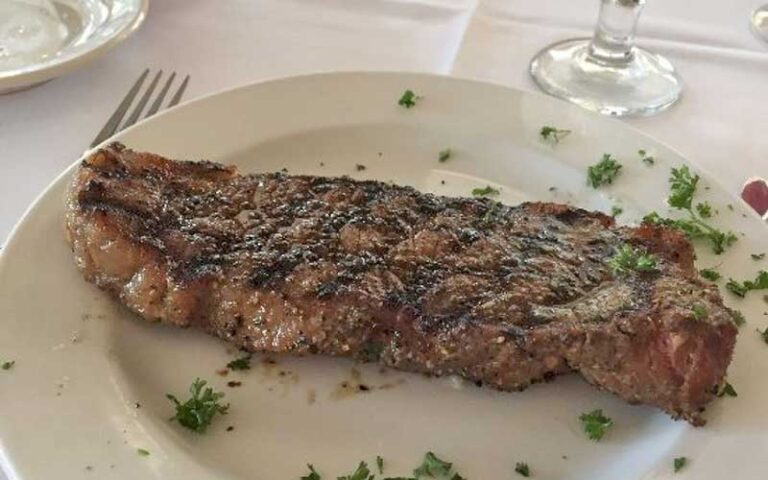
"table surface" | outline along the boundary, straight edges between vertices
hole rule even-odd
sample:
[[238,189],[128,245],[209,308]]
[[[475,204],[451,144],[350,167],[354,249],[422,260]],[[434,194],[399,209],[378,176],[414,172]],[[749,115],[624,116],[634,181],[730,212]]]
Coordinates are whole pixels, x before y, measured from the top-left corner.
[[[281,76],[333,70],[394,70],[427,72],[484,79],[528,90],[536,90],[527,74],[527,64],[537,50],[559,39],[590,34],[596,19],[598,1],[548,0],[271,0],[153,0],[146,24],[130,39],[99,60],[74,73],[30,90],[0,97],[0,153],[4,171],[0,178],[0,239],[4,239],[25,209],[53,178],[82,153],[143,68],[162,68],[192,74],[186,100],[233,86]],[[698,168],[714,174],[727,187],[736,192],[750,175],[768,176],[768,47],[749,32],[748,16],[759,0],[730,0],[670,1],[650,0],[641,20],[638,43],[667,56],[678,68],[686,83],[684,99],[670,111],[652,118],[626,121],[684,153]]]

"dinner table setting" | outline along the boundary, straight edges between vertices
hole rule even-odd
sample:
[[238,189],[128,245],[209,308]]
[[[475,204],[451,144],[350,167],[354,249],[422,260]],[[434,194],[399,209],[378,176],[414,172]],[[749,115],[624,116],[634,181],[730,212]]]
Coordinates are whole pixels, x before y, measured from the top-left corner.
[[[767,290],[768,152],[768,3],[764,0],[539,0],[0,0],[0,152],[6,169],[0,177],[0,365],[0,462],[0,480],[71,479],[325,479],[422,478],[663,479],[766,478],[768,384],[761,380],[768,357]],[[688,350],[688,363],[711,366],[735,349],[729,373],[707,397],[710,407],[674,407],[623,389],[652,378],[639,372],[613,383],[576,361],[546,367],[560,374],[573,367],[587,382],[567,378],[516,393],[490,391],[462,368],[440,380],[323,358],[314,364],[308,356],[274,360],[292,326],[254,349],[233,342],[242,337],[203,326],[229,344],[196,335],[202,317],[172,317],[187,305],[169,307],[171,286],[162,307],[133,295],[155,296],[154,263],[123,283],[114,283],[120,274],[98,263],[109,257],[124,269],[151,256],[119,235],[129,230],[137,242],[166,242],[155,222],[134,226],[158,212],[182,215],[199,206],[186,201],[206,182],[253,171],[265,173],[258,186],[281,180],[306,175],[407,185],[432,193],[494,201],[479,225],[507,205],[539,200],[574,207],[539,207],[572,227],[599,210],[601,228],[620,227],[619,239],[641,236],[649,251],[618,248],[610,268],[617,279],[698,271],[718,287],[694,281],[702,293],[690,314],[719,327],[694,348],[711,348],[710,357]],[[672,336],[644,350],[678,348],[692,330],[675,322]],[[208,417],[184,418],[186,387],[195,401],[205,394]],[[104,202],[106,215],[132,219],[110,231],[112,220],[82,212],[86,201]],[[734,334],[720,323],[720,308],[739,325],[737,346],[714,347],[717,340]],[[582,311],[574,303],[530,309],[537,329],[561,307]],[[593,302],[607,309],[626,291],[616,288]],[[227,187],[212,188],[209,201],[235,201]],[[163,157],[218,162],[175,168]],[[545,242],[559,230],[544,220],[535,239]],[[694,244],[672,254],[682,241],[661,231],[675,228]],[[122,207],[120,188],[147,196]],[[176,206],[151,202],[184,189]],[[444,374],[410,359],[405,370]],[[626,406],[620,399],[659,407],[677,421],[647,407]],[[227,223],[213,245],[228,249]],[[189,279],[204,270],[181,262]],[[662,378],[662,367],[650,361],[646,367]],[[513,333],[503,333],[497,343],[512,343]],[[182,232],[205,221],[193,216]],[[196,327],[179,331],[156,322]],[[556,277],[561,271],[555,264],[544,271]],[[329,355],[347,356],[347,345]],[[221,264],[215,255],[206,273]],[[167,175],[171,186],[156,186]]]

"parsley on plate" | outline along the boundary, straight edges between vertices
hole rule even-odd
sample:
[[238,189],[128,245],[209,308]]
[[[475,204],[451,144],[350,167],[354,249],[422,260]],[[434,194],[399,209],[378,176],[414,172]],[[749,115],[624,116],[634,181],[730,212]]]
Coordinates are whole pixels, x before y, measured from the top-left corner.
[[226,414],[229,408],[229,404],[223,405],[218,401],[225,396],[222,392],[214,392],[212,388],[206,387],[207,381],[197,378],[190,387],[189,391],[191,395],[190,399],[182,403],[172,394],[165,395],[174,404],[176,411],[175,415],[169,420],[176,420],[183,426],[199,433],[203,433],[211,423],[214,417],[218,414]]
[[421,465],[413,470],[414,477],[418,479],[418,478],[426,476],[430,477],[441,476],[447,476],[452,468],[452,463],[444,461],[438,457],[432,452],[427,452]]
[[499,190],[490,186],[487,186],[483,188],[474,188],[471,192],[473,196],[479,197],[488,196],[496,196],[500,194]]
[[720,387],[716,395],[719,397],[727,396],[732,397],[737,397],[738,395],[733,386],[729,383],[725,381],[725,384]]
[[705,268],[706,269],[701,269],[699,272],[702,277],[710,281],[714,282],[721,278],[721,277],[720,273],[713,269]]
[[730,279],[726,284],[727,289],[739,297],[744,297],[747,292],[754,290],[768,289],[768,271],[764,271],[760,270],[754,280],[747,280],[740,282]]
[[515,468],[515,472],[524,477],[529,477],[530,475],[530,471],[529,467],[527,463],[521,462],[517,462]]
[[693,207],[693,199],[700,179],[698,175],[691,173],[688,167],[684,165],[679,168],[672,168],[669,180],[670,186],[670,193],[667,199],[668,206],[682,211],[688,214],[688,218],[676,219],[663,218],[653,211],[642,219],[644,223],[669,227],[676,229],[684,234],[690,239],[706,239],[711,243],[714,253],[719,254],[732,244],[737,241],[736,235],[730,231],[725,232],[715,228],[703,220],[711,216],[711,206],[707,203],[700,203]]
[[231,361],[227,363],[226,367],[231,370],[248,370],[251,368],[250,363],[252,357],[251,353],[247,355],[242,357]]
[[542,139],[549,142],[553,144],[557,144],[562,139],[572,133],[571,130],[563,129],[559,129],[555,127],[551,126],[543,126],[539,133]]
[[622,167],[622,165],[618,163],[618,161],[609,154],[604,154],[601,160],[596,164],[588,168],[587,177],[587,184],[593,188],[597,188],[603,185],[611,184],[618,175]]
[[405,107],[407,109],[413,108],[416,104],[422,97],[417,95],[411,90],[407,88],[404,92],[398,101],[398,105]]
[[613,420],[603,415],[603,412],[600,408],[587,413],[582,414],[579,418],[582,424],[584,430],[590,440],[598,441],[603,438],[605,434],[613,425]]

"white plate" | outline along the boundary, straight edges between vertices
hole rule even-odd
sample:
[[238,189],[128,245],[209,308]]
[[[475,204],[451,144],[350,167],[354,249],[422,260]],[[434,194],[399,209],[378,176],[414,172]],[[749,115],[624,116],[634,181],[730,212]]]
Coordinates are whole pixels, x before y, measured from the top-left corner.
[[[0,435],[10,479],[296,479],[306,473],[305,462],[313,462],[327,479],[350,472],[359,460],[384,456],[388,475],[408,475],[427,449],[455,462],[462,475],[472,480],[515,478],[515,462],[527,461],[537,479],[605,479],[694,478],[698,480],[764,479],[768,473],[768,381],[768,348],[754,331],[768,323],[759,291],[740,301],[724,291],[727,301],[742,310],[750,322],[742,329],[729,377],[740,396],[716,401],[706,414],[710,424],[700,429],[672,420],[653,408],[631,406],[570,376],[512,395],[399,372],[380,374],[375,366],[358,366],[366,385],[395,385],[358,395],[338,395],[338,384],[351,376],[352,362],[320,358],[279,358],[277,367],[262,366],[223,378],[214,373],[235,356],[224,343],[199,333],[153,325],[134,317],[81,278],[62,237],[63,200],[68,171],[43,194],[16,229],[0,261],[0,360],[16,359],[16,366],[0,373]],[[596,116],[560,101],[499,86],[435,76],[379,73],[315,75],[257,84],[198,100],[143,123],[118,136],[127,145],[178,158],[205,158],[238,165],[243,172],[272,171],[285,167],[291,172],[391,180],[441,194],[467,195],[473,186],[500,185],[503,200],[550,199],[606,210],[616,202],[624,207],[623,221],[635,220],[652,209],[664,212],[669,168],[685,162],[677,153],[619,122]],[[721,211],[714,221],[745,234],[725,255],[717,257],[700,247],[698,266],[719,265],[725,277],[748,278],[767,263],[750,260],[749,253],[767,250],[764,224],[737,199],[704,175],[700,193]],[[201,436],[168,421],[172,411],[166,392],[182,395],[196,375],[207,379],[226,393],[232,411]],[[608,151],[625,164],[614,186],[596,191],[585,187],[585,169]],[[598,444],[587,439],[579,427],[578,414],[600,407],[615,421],[615,428]],[[574,131],[556,147],[542,144],[537,131],[546,123]],[[425,97],[409,111],[396,104],[406,87]],[[678,475],[672,473],[673,457],[688,456],[691,463]],[[636,152],[643,147],[658,159],[654,167],[643,165]],[[449,146],[455,153],[447,163],[437,162],[438,152]],[[225,386],[233,377],[244,382],[240,389]],[[151,451],[149,456],[137,455],[137,447]]]
[[140,26],[146,16],[149,0],[0,0],[0,93],[6,93],[38,84],[66,73],[96,58],[126,38]]

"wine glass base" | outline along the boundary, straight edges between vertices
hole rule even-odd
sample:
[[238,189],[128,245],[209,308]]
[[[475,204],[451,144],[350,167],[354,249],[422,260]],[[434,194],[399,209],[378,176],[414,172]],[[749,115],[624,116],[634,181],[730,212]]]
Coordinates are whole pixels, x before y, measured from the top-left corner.
[[766,5],[757,9],[752,13],[751,20],[752,29],[756,36],[758,36],[761,40],[768,41],[768,5]]
[[673,105],[680,97],[682,89],[682,81],[669,61],[663,57],[635,47],[632,51],[632,58],[627,61],[610,63],[598,61],[589,55],[589,39],[575,39],[558,43],[544,49],[535,56],[530,65],[530,74],[541,89],[547,93],[600,113],[613,116],[647,116],[661,112]]

